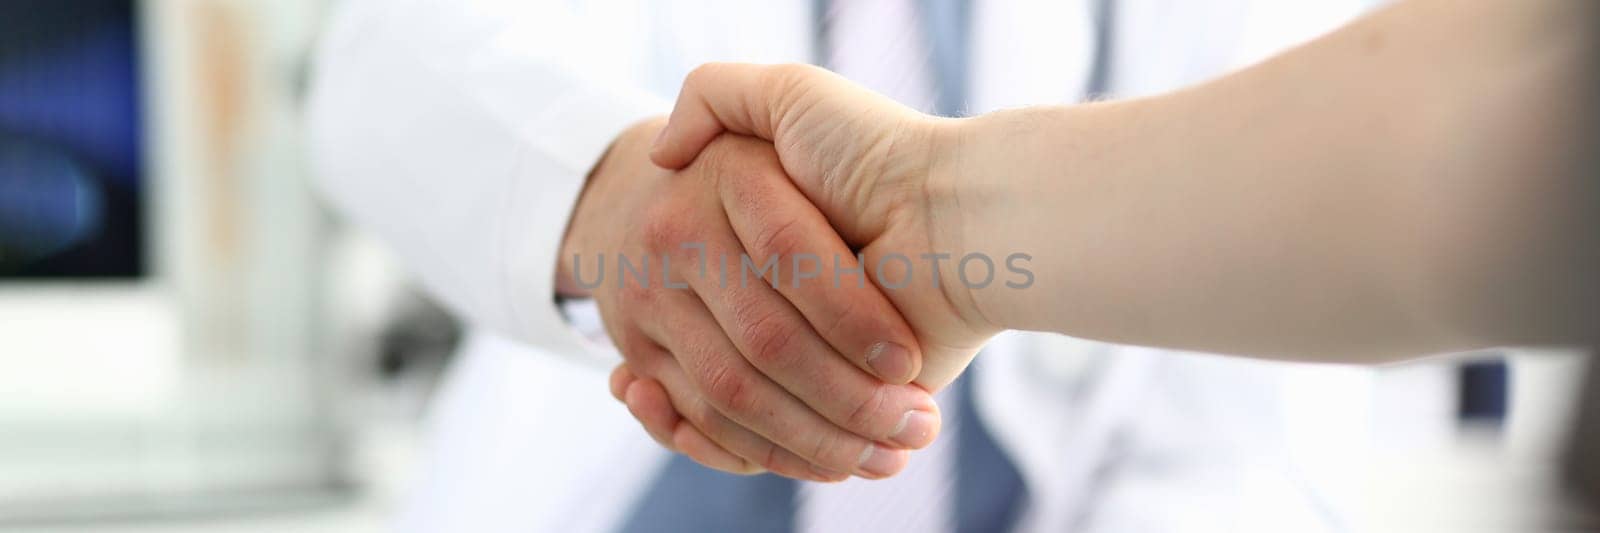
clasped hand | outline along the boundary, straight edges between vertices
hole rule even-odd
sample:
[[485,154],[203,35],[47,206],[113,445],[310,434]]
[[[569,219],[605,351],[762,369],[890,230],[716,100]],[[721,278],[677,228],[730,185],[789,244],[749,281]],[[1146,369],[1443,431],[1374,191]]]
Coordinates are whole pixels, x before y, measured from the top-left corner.
[[794,478],[824,481],[892,476],[905,466],[910,451],[930,445],[940,429],[940,414],[930,394],[951,382],[997,329],[983,320],[964,288],[946,281],[959,275],[947,254],[960,254],[959,244],[933,221],[953,214],[939,184],[941,144],[953,141],[937,119],[921,115],[814,67],[712,64],[689,75],[670,121],[650,120],[624,131],[591,175],[563,242],[557,289],[566,295],[594,297],[609,334],[625,360],[612,374],[611,389],[658,443],[713,468],[742,474],[768,471]]

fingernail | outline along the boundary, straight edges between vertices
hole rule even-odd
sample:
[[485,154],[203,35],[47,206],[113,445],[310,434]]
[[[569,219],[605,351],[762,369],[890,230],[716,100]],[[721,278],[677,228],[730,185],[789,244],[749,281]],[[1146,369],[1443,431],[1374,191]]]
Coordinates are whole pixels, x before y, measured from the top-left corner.
[[911,410],[905,413],[889,439],[904,447],[918,449],[931,444],[933,432],[937,421],[934,415],[925,411],[917,410]]
[[858,473],[870,477],[879,478],[893,475],[898,469],[901,463],[898,452],[870,444],[863,451],[858,460]]
[[869,366],[879,378],[892,383],[901,384],[909,382],[912,378],[911,359],[909,350],[898,344],[890,342],[878,342],[871,346],[866,356],[866,360]]

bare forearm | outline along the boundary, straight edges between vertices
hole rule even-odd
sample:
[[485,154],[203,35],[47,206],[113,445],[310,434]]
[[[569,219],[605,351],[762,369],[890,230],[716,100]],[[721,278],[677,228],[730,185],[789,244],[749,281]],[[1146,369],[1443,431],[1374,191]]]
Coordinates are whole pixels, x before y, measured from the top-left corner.
[[1026,289],[989,288],[972,294],[981,315],[1003,327],[1054,331],[1121,342],[1302,359],[1373,360],[1492,344],[1583,341],[1595,271],[1594,188],[1583,153],[1592,143],[1588,79],[1591,5],[1577,0],[1460,2],[1426,0],[1403,3],[1265,64],[1190,90],[1151,99],[1086,106],[1021,110],[965,121],[954,128],[961,143],[952,164],[965,223],[953,236],[962,248],[993,252],[1021,250],[1034,256],[1037,284]]

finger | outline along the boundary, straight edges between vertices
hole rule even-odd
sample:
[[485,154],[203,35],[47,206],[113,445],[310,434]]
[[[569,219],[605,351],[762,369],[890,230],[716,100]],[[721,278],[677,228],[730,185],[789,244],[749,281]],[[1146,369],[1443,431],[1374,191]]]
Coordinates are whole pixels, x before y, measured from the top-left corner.
[[[816,475],[807,461],[740,425],[728,420],[707,403],[694,383],[687,378],[676,360],[662,348],[659,341],[669,337],[660,334],[670,328],[648,327],[667,317],[687,312],[705,314],[705,310],[695,297],[682,290],[669,290],[644,283],[631,282],[618,287],[619,293],[613,303],[607,327],[627,363],[629,371],[637,376],[653,378],[665,388],[671,404],[682,420],[672,433],[672,446],[699,462],[709,466],[719,465],[734,473],[751,473],[763,468],[778,474],[799,479],[825,480],[824,476]],[[673,241],[678,237],[692,238],[694,234],[679,234],[671,227],[645,228],[640,234],[650,236],[649,241]],[[735,468],[716,458],[715,450],[723,450],[738,456],[747,463]],[[689,213],[676,211],[648,218],[658,223],[683,219]],[[714,192],[707,188],[704,201],[707,207],[716,206]],[[636,258],[661,253],[634,249]],[[664,297],[675,294],[680,298],[672,299]],[[662,265],[664,275],[669,267]],[[733,359],[743,360],[734,353]],[[709,333],[720,335],[720,330]]]
[[646,428],[653,438],[666,449],[681,452],[702,465],[722,471],[743,474],[754,474],[764,472],[760,467],[748,462],[717,445],[692,425],[683,420],[672,406],[665,390],[658,382],[648,379],[639,379],[627,390],[625,402],[631,412]]
[[613,397],[619,401],[624,401],[624,395],[627,387],[638,378],[630,372],[626,363],[622,363],[615,367],[609,378],[609,389]]
[[[733,473],[750,474],[764,469],[786,477],[824,481],[836,480],[846,476],[825,470],[818,470],[808,461],[725,417],[707,402],[678,363],[669,357],[654,367],[654,373],[667,392],[668,397],[682,420],[674,430],[673,441],[675,447],[701,464]],[[743,469],[724,469],[713,466],[715,450],[724,450],[742,459],[746,463]]]
[[[692,291],[655,291],[652,297],[658,309],[671,311],[651,313],[648,320],[659,331],[646,333],[664,343],[695,377],[712,368],[723,370],[753,367],[779,386],[755,392],[766,397],[792,395],[803,407],[818,414],[837,427],[870,441],[891,442],[898,448],[920,448],[932,443],[939,427],[938,409],[928,392],[917,385],[889,385],[859,369],[818,334],[806,317],[758,274],[746,274],[761,267],[745,268],[746,255],[716,196],[704,198],[711,208],[654,217],[641,233],[647,241],[646,248],[663,255],[663,273],[672,283],[685,282]],[[717,142],[703,159],[683,175],[697,178],[739,180],[752,172],[780,173],[767,144],[747,137],[730,136]],[[897,325],[902,343],[914,338],[879,292],[870,289],[850,291],[854,298],[870,299],[862,309],[882,308],[881,315],[854,318],[849,310],[839,311],[852,321]],[[695,334],[707,338],[694,343],[701,346],[732,341],[733,350],[707,354],[698,367],[689,366],[682,350],[670,343]],[[844,297],[829,290],[814,287],[797,297],[813,299]],[[713,322],[709,327],[684,316],[709,310]],[[804,197],[790,187],[783,199],[792,204],[809,205]],[[723,413],[738,420],[767,416],[771,413]],[[864,365],[869,349],[864,343],[853,357]],[[778,444],[802,453],[792,441]],[[835,235],[828,246],[844,249]],[[833,236],[824,223],[817,231]],[[817,310],[819,323],[830,319]],[[682,246],[693,235],[693,246]],[[844,331],[830,321],[827,327]],[[766,437],[772,435],[752,426]],[[788,267],[773,266],[781,272]]]
[[650,154],[652,161],[663,168],[678,169],[687,166],[713,138],[724,131],[756,136],[768,140],[774,139],[775,128],[793,100],[785,95],[802,76],[837,76],[819,67],[798,64],[778,65],[763,65],[732,63],[707,63],[695,69],[686,77],[667,125],[660,133]]
[[[661,389],[659,383],[652,379],[639,377],[632,372],[629,364],[625,362],[617,366],[611,374],[610,385],[613,396],[625,405],[632,416],[638,420],[652,439],[668,450],[679,451],[673,444],[673,430],[679,419],[677,413],[665,399],[665,393],[654,394]],[[670,354],[665,353],[657,344],[642,339],[631,344],[631,359],[648,368],[670,362]]]
[[[905,466],[905,452],[881,445],[839,427],[787,392],[752,366],[726,336],[714,318],[702,307],[700,313],[686,312],[664,315],[656,325],[672,332],[671,338],[663,338],[660,332],[646,331],[671,353],[708,404],[717,412],[813,464],[832,471],[854,473],[863,477],[880,478],[893,475]],[[815,359],[832,359],[860,378],[869,379],[831,354],[813,353],[796,357]],[[662,297],[686,299],[689,303],[673,306],[682,309],[701,304],[695,296],[681,291],[675,291]],[[800,329],[809,329],[798,316],[792,316],[785,325],[798,324]],[[787,351],[782,341],[772,341],[773,352]],[[785,320],[773,322],[757,319],[756,324],[784,324]],[[692,419],[695,415],[680,408],[679,412]],[[774,339],[786,333],[772,333]]]
[[[628,340],[618,346],[625,347],[625,362],[617,366],[610,375],[609,384],[613,397],[624,404],[635,419],[639,421],[651,438],[664,448],[677,452],[683,451],[674,444],[674,431],[681,419],[666,397],[657,381],[634,374],[629,362],[644,368],[651,368],[663,364],[674,364],[669,354],[634,328],[626,328],[634,334],[618,338]],[[695,460],[705,463],[715,464],[718,469],[737,472],[751,469],[742,459],[736,458],[731,462],[711,452],[722,449],[713,445],[714,450],[710,451],[704,446],[698,446],[700,458]]]
[[[660,384],[652,379],[639,379],[632,382],[624,392],[623,401],[629,411],[640,423],[657,443],[670,450],[679,451],[673,444],[673,433],[681,418],[671,404]],[[735,457],[734,463],[724,463],[737,468],[742,460]]]
[[789,180],[775,161],[763,168],[731,169],[738,175],[719,180],[719,191],[731,225],[748,254],[753,258],[786,257],[787,279],[780,279],[776,288],[831,346],[858,367],[890,383],[908,383],[920,373],[922,357],[913,330],[899,312],[875,284],[867,283],[868,272],[821,212]]
[[722,448],[689,423],[680,420],[671,434],[672,449],[678,450],[698,463],[709,468],[741,475],[753,475],[767,472],[768,471]]
[[[620,397],[632,416],[639,421],[651,438],[667,450],[683,453],[698,463],[713,469],[739,474],[755,474],[763,471],[760,467],[727,451],[707,438],[680,416],[660,382],[654,379],[635,376],[624,388]],[[663,368],[677,368],[671,356],[653,343],[648,349],[635,349],[635,358],[640,366],[658,371]],[[618,367],[632,376],[625,364]]]
[[[653,379],[636,377],[625,365],[619,365],[613,376],[625,375],[628,379],[619,398],[655,441],[669,451],[683,453],[698,463],[713,469],[739,474],[754,474],[764,472],[762,468],[725,450],[688,423],[679,415],[661,384]],[[656,347],[647,354],[638,354],[657,365],[676,365],[669,355]]]
[[[785,297],[760,278],[745,282],[731,279],[726,282],[690,277],[689,282],[734,350],[724,354],[707,354],[701,364],[742,367],[749,364],[804,406],[837,427],[871,441],[888,441],[905,448],[922,448],[932,443],[940,427],[939,409],[928,392],[917,385],[884,383],[856,367],[825,341]],[[730,238],[728,242],[707,243],[708,253],[738,256],[740,248]],[[684,332],[692,319],[680,317],[666,320],[686,323],[673,331]],[[682,360],[685,354],[673,351],[687,367],[692,363]],[[726,361],[730,354],[743,360]],[[752,427],[760,433],[771,436],[760,428]],[[870,297],[882,298],[875,291]],[[787,447],[793,444],[779,441]]]

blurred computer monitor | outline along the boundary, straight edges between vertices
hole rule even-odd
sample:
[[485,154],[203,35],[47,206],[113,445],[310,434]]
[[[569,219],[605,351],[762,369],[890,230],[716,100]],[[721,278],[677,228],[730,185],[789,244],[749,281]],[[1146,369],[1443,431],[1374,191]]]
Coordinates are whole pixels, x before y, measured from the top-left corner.
[[146,274],[144,150],[136,9],[133,0],[0,0],[0,282],[27,279],[139,278]]

